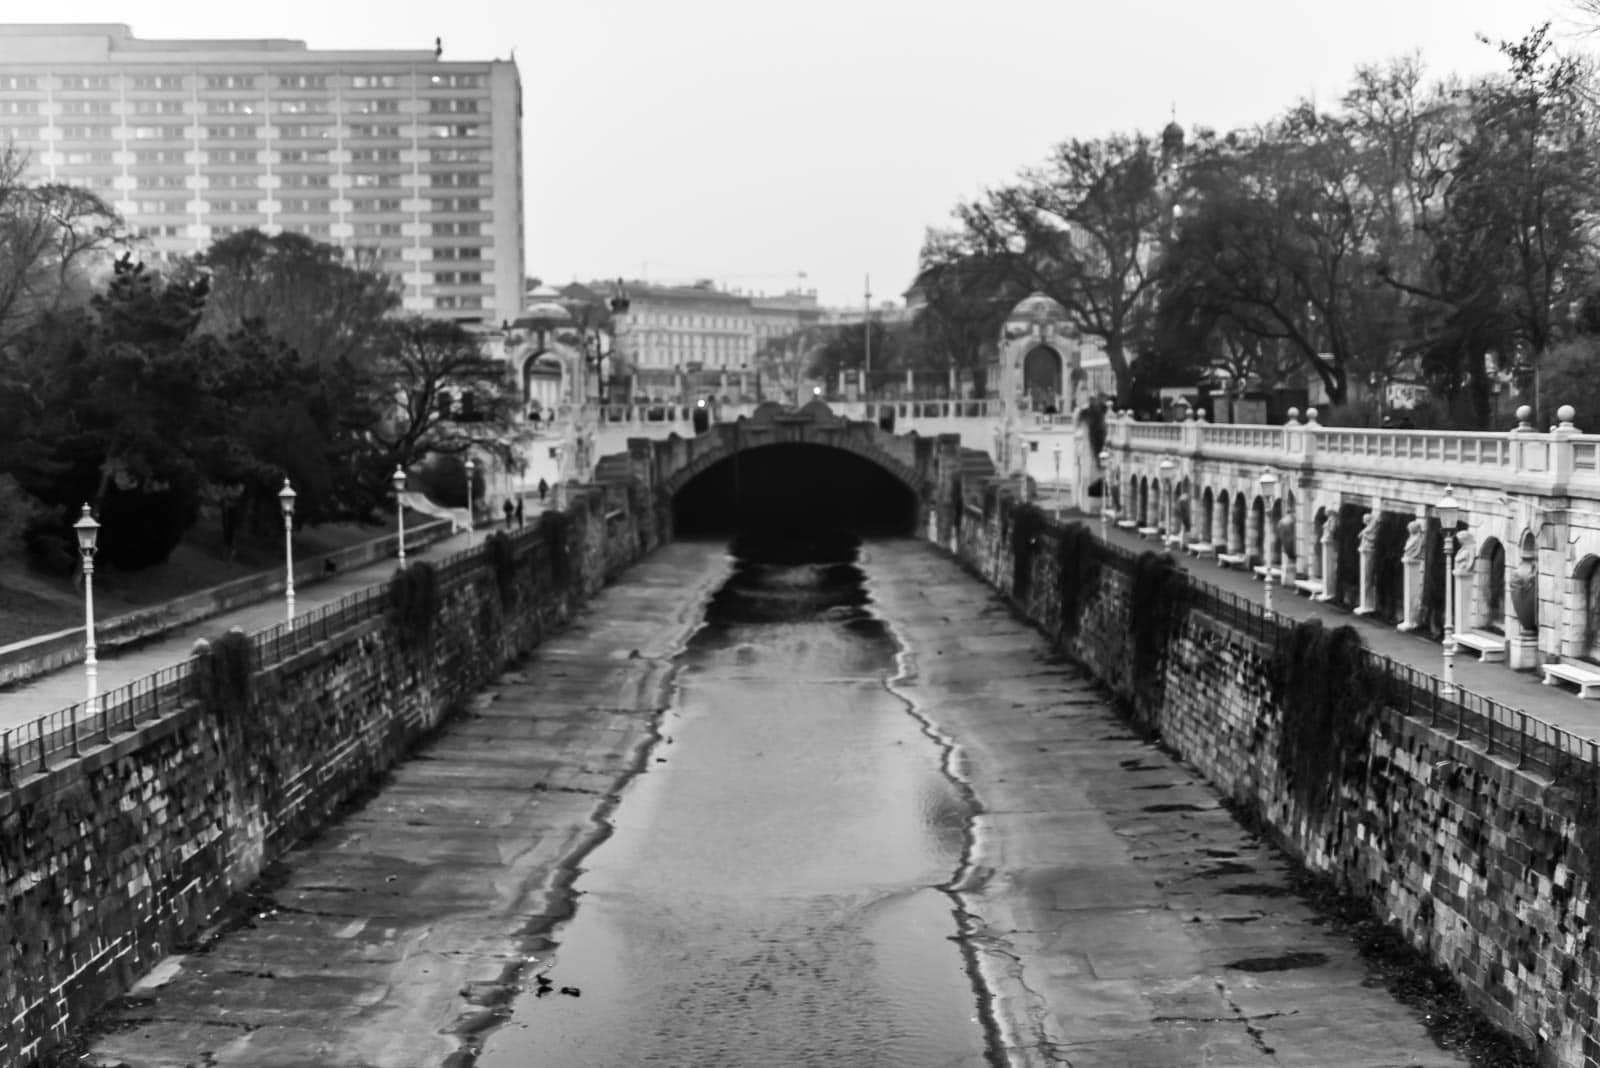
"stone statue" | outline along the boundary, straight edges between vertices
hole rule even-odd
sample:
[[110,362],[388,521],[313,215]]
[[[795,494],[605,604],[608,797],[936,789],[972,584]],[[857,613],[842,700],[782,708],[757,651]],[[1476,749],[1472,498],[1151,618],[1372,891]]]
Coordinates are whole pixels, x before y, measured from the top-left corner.
[[1174,515],[1178,531],[1187,531],[1190,527],[1190,508],[1188,494],[1180,493],[1175,503],[1174,510]]
[[1337,536],[1339,517],[1337,512],[1329,512],[1324,523],[1321,541],[1323,545],[1337,545]]
[[1537,617],[1538,597],[1536,560],[1531,556],[1524,556],[1508,581],[1511,603],[1523,636],[1533,636],[1537,634]]
[[1276,525],[1276,531],[1280,555],[1291,561],[1296,561],[1295,526],[1293,517],[1289,515],[1283,515]]
[[1468,577],[1473,574],[1476,561],[1476,547],[1470,535],[1463,533],[1456,534],[1457,542],[1454,558],[1453,573],[1459,577]]
[[1363,525],[1359,537],[1359,550],[1364,553],[1371,553],[1375,551],[1377,535],[1378,521],[1374,513],[1368,512],[1363,514]]
[[1422,559],[1425,534],[1425,525],[1421,519],[1413,519],[1407,526],[1408,534],[1402,553],[1403,559],[1408,563],[1415,563]]

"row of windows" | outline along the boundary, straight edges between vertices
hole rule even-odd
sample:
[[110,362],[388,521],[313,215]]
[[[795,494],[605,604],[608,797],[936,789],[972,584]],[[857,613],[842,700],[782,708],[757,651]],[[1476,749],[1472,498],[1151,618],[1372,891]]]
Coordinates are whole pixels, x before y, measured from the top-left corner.
[[[480,125],[460,124],[430,124],[417,127],[415,135],[433,139],[467,139],[487,137],[486,129]],[[123,135],[123,128],[116,125],[88,125],[64,124],[57,127],[63,140],[119,140]],[[126,137],[137,140],[188,140],[192,135],[188,125],[153,126],[149,125],[126,126]],[[281,124],[271,128],[272,136],[282,139],[334,140],[335,128],[330,125]],[[263,140],[262,127],[254,125],[207,125],[200,128],[200,136],[212,140]],[[411,126],[351,124],[349,134],[352,139],[411,139],[413,132]],[[20,139],[31,140],[37,136],[32,130],[18,130]]]
[[[63,75],[58,78],[58,88],[70,91],[106,91],[112,88],[113,75],[98,74],[94,75]],[[262,83],[257,75],[204,75],[201,85],[210,90],[258,89]],[[184,76],[175,74],[132,75],[128,84],[136,90],[171,90],[184,88]],[[483,83],[482,75],[454,73],[429,75],[421,84],[429,88],[481,88]],[[276,75],[276,85],[282,88],[326,90],[331,82],[328,75],[314,74]],[[394,74],[351,74],[349,83],[352,88],[392,89],[402,85],[401,76]],[[33,91],[41,89],[41,78],[31,75],[0,75],[0,90]]]

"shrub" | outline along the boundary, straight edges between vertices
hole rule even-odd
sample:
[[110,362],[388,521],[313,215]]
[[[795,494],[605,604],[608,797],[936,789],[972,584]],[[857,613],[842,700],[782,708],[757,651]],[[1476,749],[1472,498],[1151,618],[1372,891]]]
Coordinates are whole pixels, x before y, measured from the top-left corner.
[[1300,621],[1277,646],[1273,673],[1281,715],[1279,759],[1293,794],[1307,814],[1317,818],[1328,811],[1340,785],[1355,769],[1363,769],[1378,702],[1379,684],[1359,631],[1348,625],[1329,630],[1318,618]]
[[487,538],[485,551],[494,577],[502,606],[508,608],[514,603],[516,591],[516,555],[512,537],[503,531],[496,531]]
[[1187,601],[1188,586],[1183,571],[1171,555],[1145,551],[1135,561],[1128,621],[1132,650],[1132,673],[1136,696],[1150,702],[1160,696],[1160,659],[1183,617]]
[[1012,595],[1016,602],[1026,610],[1031,589],[1033,562],[1036,550],[1038,536],[1045,526],[1044,514],[1036,505],[1023,502],[1011,510],[1010,543],[1013,565]]
[[257,670],[256,655],[252,641],[241,629],[235,627],[209,642],[198,655],[195,669],[202,701],[222,715],[225,721],[236,723],[245,722],[252,696],[252,683]]
[[396,572],[388,586],[389,613],[403,644],[412,649],[420,648],[431,642],[434,623],[440,607],[437,572],[429,562],[419,561]]
[[1058,598],[1060,609],[1060,634],[1064,639],[1078,634],[1087,596],[1099,586],[1103,551],[1099,542],[1083,522],[1071,522],[1060,529],[1057,547]]

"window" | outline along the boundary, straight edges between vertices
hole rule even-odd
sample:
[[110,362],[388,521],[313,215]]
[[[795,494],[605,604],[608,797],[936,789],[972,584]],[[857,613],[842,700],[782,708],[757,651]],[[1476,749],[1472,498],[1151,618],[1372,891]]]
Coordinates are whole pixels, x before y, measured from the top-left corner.
[[134,153],[135,164],[160,164],[183,163],[185,159],[185,152],[181,149],[161,149],[157,150],[139,150]]
[[280,210],[286,213],[320,213],[327,210],[328,201],[309,198],[282,198],[280,202]]
[[181,200],[141,199],[134,201],[135,211],[142,214],[186,214],[186,203]]
[[329,176],[325,174],[289,174],[281,177],[282,185],[287,188],[326,188],[329,184]]
[[63,159],[65,164],[71,166],[103,164],[109,164],[113,162],[113,152],[106,150],[94,150],[92,151],[71,151],[64,153]]
[[432,163],[455,162],[479,162],[482,158],[482,150],[477,148],[435,148],[429,150],[429,158]]
[[173,238],[183,236],[181,225],[161,224],[135,228],[134,233],[141,236],[154,238],[163,237]]
[[205,78],[205,88],[213,90],[242,89],[254,89],[256,84],[256,77],[248,75],[212,75]]
[[434,275],[434,281],[439,284],[482,284],[482,272],[469,271],[467,272],[439,272]]
[[276,136],[283,139],[328,139],[331,132],[330,128],[326,126],[303,124],[289,124],[276,126]]
[[460,197],[456,198],[434,198],[431,202],[433,212],[475,212],[481,210],[481,202],[479,198]]
[[399,149],[361,149],[352,151],[352,162],[400,162],[401,154]]
[[475,74],[451,73],[453,74],[436,74],[431,76],[429,80],[430,85],[434,87],[463,88],[477,88],[480,84],[480,77]]
[[257,188],[259,179],[255,174],[215,174],[210,177],[209,182],[210,188]]
[[397,212],[401,210],[401,199],[362,199],[353,201],[352,210],[359,213]]
[[186,175],[161,174],[163,175],[141,175],[136,177],[136,184],[139,189],[186,189]]
[[479,187],[479,175],[474,173],[439,172],[430,175],[430,186],[437,188],[464,187]]
[[204,128],[206,137],[215,140],[240,139],[250,139],[256,137],[256,128],[252,126],[230,126],[208,126]]
[[454,248],[443,248],[433,249],[432,258],[437,261],[476,261],[481,259],[481,249],[474,247],[458,247]]
[[180,115],[184,113],[184,102],[180,100],[135,100],[132,104],[133,113],[137,115]]
[[397,84],[397,76],[392,74],[373,74],[371,75],[356,75],[352,77],[352,88],[394,88]]
[[478,101],[473,99],[434,99],[429,101],[429,112],[435,114],[454,114],[477,113],[478,109]]
[[468,236],[480,233],[480,227],[478,223],[460,222],[436,222],[431,223],[431,231],[434,236]]
[[109,76],[101,75],[68,75],[61,78],[61,89],[66,90],[106,90],[110,88]]
[[331,232],[330,224],[323,223],[307,223],[305,224],[296,224],[293,229],[308,236],[320,238],[327,238]]
[[325,163],[329,160],[330,150],[321,148],[311,149],[284,149],[279,151],[279,158],[282,163]]
[[479,135],[479,126],[470,124],[457,124],[455,125],[431,125],[426,128],[427,136],[444,139],[459,139],[475,137]]
[[97,125],[91,126],[70,125],[60,127],[62,138],[68,140],[82,140],[109,139],[114,137],[114,127]]
[[296,89],[314,89],[319,90],[327,88],[327,79],[325,75],[298,74],[300,75],[280,75],[277,82],[280,87]]
[[9,115],[36,115],[39,111],[39,106],[37,101],[0,100],[0,114]]
[[316,100],[303,99],[299,100],[283,100],[278,103],[278,110],[284,114],[325,114],[328,110],[328,102],[324,100]]
[[400,136],[400,127],[396,125],[351,125],[350,132],[352,137],[365,138],[396,138]]
[[183,83],[182,77],[178,75],[140,75],[133,78],[132,83],[135,90],[154,90],[177,89],[182,87]]
[[214,149],[207,153],[208,161],[214,163],[256,163],[258,155],[255,150],[243,149]]
[[254,100],[245,100],[233,99],[231,100],[213,100],[207,101],[206,112],[211,114],[255,115],[258,106]]
[[354,235],[360,237],[383,236],[397,236],[401,234],[401,224],[394,222],[358,222],[353,225]]
[[353,174],[351,178],[351,185],[357,188],[373,188],[396,187],[400,186],[400,176],[396,174]]
[[350,113],[366,115],[371,114],[397,114],[400,110],[398,99],[366,99],[352,101],[347,109]]
[[218,213],[252,213],[257,210],[258,204],[257,200],[235,199],[213,199],[208,202],[210,211]]
[[148,125],[136,125],[128,128],[128,136],[135,140],[184,139],[186,136],[184,127],[178,126]]
[[12,90],[31,91],[38,89],[38,81],[36,77],[15,75],[0,75],[0,90]]

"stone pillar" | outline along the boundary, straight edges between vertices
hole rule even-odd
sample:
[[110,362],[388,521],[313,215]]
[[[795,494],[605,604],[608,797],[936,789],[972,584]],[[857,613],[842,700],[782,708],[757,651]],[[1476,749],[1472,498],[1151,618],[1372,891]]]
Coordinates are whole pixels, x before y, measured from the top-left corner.
[[1369,512],[1363,516],[1364,521],[1359,544],[1359,603],[1355,610],[1357,615],[1370,615],[1376,611],[1375,580],[1373,559],[1375,551],[1375,546],[1377,519],[1374,513]]
[[1403,563],[1403,618],[1397,629],[1410,632],[1418,627],[1417,611],[1421,595],[1423,560],[1406,559]]
[[1220,494],[1213,501],[1212,527],[1210,540],[1212,544],[1216,546],[1219,553],[1228,552],[1228,516],[1227,505]]
[[1324,525],[1320,548],[1321,558],[1321,575],[1322,589],[1313,599],[1320,601],[1329,601],[1336,597],[1338,566],[1337,522],[1336,513],[1330,513]]

